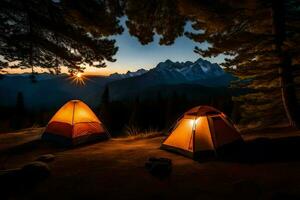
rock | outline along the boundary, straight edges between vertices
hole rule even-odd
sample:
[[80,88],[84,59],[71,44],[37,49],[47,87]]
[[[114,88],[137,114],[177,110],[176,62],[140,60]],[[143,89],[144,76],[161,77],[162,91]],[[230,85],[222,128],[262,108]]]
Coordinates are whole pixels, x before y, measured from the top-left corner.
[[0,181],[1,195],[1,199],[10,199],[9,196],[12,195],[22,192],[35,186],[41,181],[48,177],[50,174],[50,170],[47,164],[39,161],[34,161],[36,162],[32,162],[25,165],[21,168],[5,170],[0,171]]
[[28,181],[29,181],[33,182],[42,180],[46,178],[50,175],[50,170],[49,166],[45,163],[40,161],[36,161],[27,164],[22,167],[20,171],[22,178]]
[[168,177],[170,174],[172,170],[172,163],[171,159],[165,158],[157,158],[151,157],[145,164],[146,169],[153,175],[158,177],[162,179]]
[[55,158],[56,157],[52,154],[46,154],[39,156],[36,160],[36,161],[49,162],[53,161]]

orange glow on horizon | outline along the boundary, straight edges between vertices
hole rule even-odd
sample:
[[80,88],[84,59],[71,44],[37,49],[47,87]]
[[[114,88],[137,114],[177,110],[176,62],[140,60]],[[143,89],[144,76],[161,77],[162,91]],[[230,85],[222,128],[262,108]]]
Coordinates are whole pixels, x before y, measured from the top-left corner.
[[[125,64],[119,64],[117,65],[113,63],[114,64],[108,64],[107,67],[103,68],[99,68],[88,65],[83,65],[81,66],[85,68],[84,71],[83,73],[82,71],[82,75],[89,76],[109,76],[110,74],[117,73],[125,73],[128,71],[135,71],[141,68],[138,68],[133,66],[129,66]],[[31,73],[31,68],[23,68],[25,69],[17,68],[5,68],[7,69],[2,69],[2,71],[0,71],[0,74],[16,74]],[[34,71],[37,73],[49,73],[48,68],[34,67]],[[61,69],[61,73],[64,74],[68,74],[69,76],[69,72],[67,67],[62,66]]]
[[[88,68],[83,72],[79,75],[81,76],[83,75],[100,76],[108,76],[113,73],[117,72],[119,73],[123,73],[123,69],[122,71],[117,71],[110,69],[108,67],[106,68],[95,68],[90,69]],[[3,69],[0,73],[1,74],[21,74],[32,73],[31,68],[24,69],[16,68],[6,68],[8,69]],[[37,73],[48,73],[50,72],[46,69],[35,67],[35,70],[33,70]],[[66,67],[62,67],[61,73],[64,74],[69,74],[68,70]],[[126,72],[125,68],[124,71],[125,72]]]
[[80,72],[76,74],[76,77],[80,79],[82,76],[82,72],[81,74]]
[[69,79],[71,79],[71,83],[74,83],[76,85],[80,85],[84,86],[86,84],[85,81],[88,80],[81,72],[79,72],[74,75],[68,78]]

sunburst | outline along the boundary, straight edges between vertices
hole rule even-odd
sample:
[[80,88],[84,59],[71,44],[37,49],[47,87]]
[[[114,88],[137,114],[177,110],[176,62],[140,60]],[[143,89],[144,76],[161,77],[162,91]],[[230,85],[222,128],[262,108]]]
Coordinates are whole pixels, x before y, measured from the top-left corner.
[[88,79],[82,74],[84,73],[79,72],[74,75],[70,77],[71,81],[71,83],[78,85],[83,85],[87,84],[84,82]]

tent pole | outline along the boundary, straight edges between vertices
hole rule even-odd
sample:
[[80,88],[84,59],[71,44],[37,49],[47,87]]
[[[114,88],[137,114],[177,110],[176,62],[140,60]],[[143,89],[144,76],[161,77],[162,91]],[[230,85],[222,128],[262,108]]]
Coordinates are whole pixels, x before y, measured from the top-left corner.
[[72,120],[72,127],[74,124],[74,120],[75,110],[75,106],[76,102],[73,102],[73,107]]

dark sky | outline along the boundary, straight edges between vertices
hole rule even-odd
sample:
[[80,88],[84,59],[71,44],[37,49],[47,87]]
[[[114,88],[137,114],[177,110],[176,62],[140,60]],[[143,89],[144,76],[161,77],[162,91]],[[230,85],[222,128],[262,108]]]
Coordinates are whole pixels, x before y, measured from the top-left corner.
[[[159,36],[156,34],[154,42],[147,45],[141,45],[136,37],[130,36],[126,27],[124,24],[126,18],[122,18],[121,22],[124,26],[125,30],[122,35],[114,37],[117,41],[117,46],[119,46],[119,50],[115,57],[117,61],[113,63],[107,63],[109,68],[105,69],[95,70],[100,72],[103,71],[110,73],[111,72],[125,72],[129,70],[134,71],[140,68],[150,69],[156,66],[160,62],[169,59],[173,61],[193,61],[197,60],[200,56],[193,52],[194,47],[198,46],[202,48],[207,48],[208,43],[198,44],[187,38],[183,37],[177,38],[174,44],[170,46],[163,46],[159,45]],[[221,63],[223,59],[223,56],[220,56],[216,58],[205,58],[213,62]],[[190,23],[186,24],[186,30],[192,30]]]
[[[107,62],[108,67],[99,69],[86,66],[86,74],[92,74],[107,75],[116,72],[120,73],[124,73],[128,71],[135,71],[141,68],[148,69],[155,67],[158,63],[169,59],[175,62],[178,61],[195,61],[200,57],[192,51],[196,45],[201,48],[207,48],[209,44],[205,43],[201,43],[203,44],[196,43],[184,36],[176,39],[175,43],[169,46],[163,46],[159,45],[159,37],[160,36],[156,35],[154,41],[147,45],[141,45],[137,38],[130,36],[127,28],[125,24],[126,17],[121,18],[121,23],[124,27],[124,31],[121,35],[113,36],[112,38],[116,39],[119,50],[114,57],[118,61],[111,63],[112,62]],[[9,73],[18,73],[31,72],[31,69],[27,69],[23,70],[19,69],[10,69],[6,71]],[[204,58],[210,61],[218,63],[223,61],[224,57],[222,55],[215,58]],[[190,23],[187,23],[185,29],[188,31],[193,31]],[[63,68],[62,72],[67,72],[67,68]],[[35,71],[43,72],[36,68]]]

